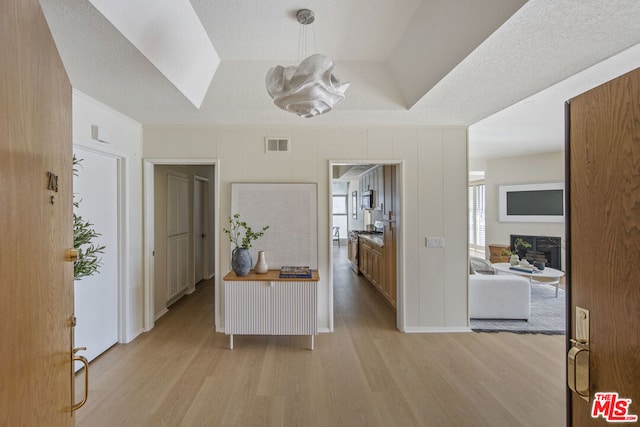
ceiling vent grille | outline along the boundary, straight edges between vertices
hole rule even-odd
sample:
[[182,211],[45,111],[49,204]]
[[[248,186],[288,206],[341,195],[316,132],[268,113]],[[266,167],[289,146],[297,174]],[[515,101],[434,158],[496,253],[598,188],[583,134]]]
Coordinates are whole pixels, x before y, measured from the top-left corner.
[[290,138],[278,138],[267,137],[265,140],[265,153],[287,153],[291,151],[290,145]]

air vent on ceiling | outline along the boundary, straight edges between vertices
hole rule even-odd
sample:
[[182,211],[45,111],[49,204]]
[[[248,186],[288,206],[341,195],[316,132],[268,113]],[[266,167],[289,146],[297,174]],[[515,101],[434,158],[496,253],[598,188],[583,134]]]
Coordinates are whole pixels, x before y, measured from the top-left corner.
[[285,153],[290,152],[290,138],[280,138],[267,137],[265,140],[265,153]]

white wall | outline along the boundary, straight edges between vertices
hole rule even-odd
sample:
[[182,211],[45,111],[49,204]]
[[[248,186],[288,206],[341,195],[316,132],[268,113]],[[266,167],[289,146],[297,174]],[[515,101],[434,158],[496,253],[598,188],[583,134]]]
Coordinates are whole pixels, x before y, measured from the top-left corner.
[[[565,270],[565,223],[529,223],[499,222],[498,187],[502,185],[537,183],[564,182],[564,154],[562,150],[552,153],[505,158],[487,159],[486,164],[485,182],[486,186],[486,244],[509,244],[511,234],[546,236],[558,236],[562,238],[562,269]],[[486,253],[490,254],[487,246]]]
[[[144,157],[157,159],[168,158],[212,158],[218,160],[220,179],[220,219],[230,215],[230,183],[235,182],[312,182],[318,185],[318,218],[319,240],[319,288],[318,319],[321,330],[330,330],[332,324],[330,278],[330,213],[329,160],[398,160],[403,178],[401,185],[404,192],[400,222],[399,250],[401,254],[399,269],[405,288],[403,297],[405,314],[401,329],[414,332],[421,331],[467,330],[467,134],[464,128],[250,128],[144,127]],[[291,136],[292,152],[287,155],[268,155],[263,152],[265,136]],[[219,271],[223,276],[229,263],[230,248],[228,240],[220,239]],[[425,248],[425,236],[445,236],[445,248]],[[220,289],[220,277],[216,277],[216,284]]]
[[[122,195],[120,210],[123,231],[119,245],[121,250],[119,254],[121,269],[119,273],[122,293],[119,298],[122,312],[118,335],[120,342],[129,342],[143,331],[143,276],[142,253],[142,173],[141,164],[142,142],[142,127],[139,123],[100,103],[78,91],[74,90],[72,99],[73,113],[73,133],[74,145],[109,154],[118,158],[122,168],[119,172],[122,179],[119,191]],[[108,145],[91,139],[91,125],[98,125],[110,131],[112,140]],[[85,176],[96,180],[105,179],[102,176],[89,174]]]

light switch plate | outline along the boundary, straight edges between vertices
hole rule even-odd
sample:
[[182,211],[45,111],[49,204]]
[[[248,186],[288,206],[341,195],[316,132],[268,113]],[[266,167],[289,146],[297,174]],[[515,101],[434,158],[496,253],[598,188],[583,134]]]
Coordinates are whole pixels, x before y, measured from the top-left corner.
[[435,248],[443,248],[445,244],[444,237],[426,237],[425,239],[425,243],[426,247]]

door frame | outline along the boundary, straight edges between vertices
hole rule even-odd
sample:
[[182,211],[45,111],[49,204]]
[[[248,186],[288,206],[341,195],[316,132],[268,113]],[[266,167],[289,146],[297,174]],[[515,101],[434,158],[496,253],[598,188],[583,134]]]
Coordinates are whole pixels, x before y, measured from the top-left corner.
[[[154,311],[154,249],[155,245],[154,230],[155,199],[154,194],[154,166],[159,165],[211,166],[213,166],[214,186],[213,212],[214,216],[214,230],[219,229],[219,212],[220,160],[211,158],[144,158],[143,163],[143,253],[144,273],[143,296],[144,306],[143,327],[144,331],[150,331],[155,326]],[[219,239],[214,239],[214,246],[214,287],[215,299],[219,298]],[[216,325],[221,324],[217,313],[214,320]]]
[[[396,291],[397,298],[396,325],[397,329],[402,332],[406,332],[405,300],[404,281],[404,229],[405,209],[403,209],[404,193],[404,160],[329,160],[328,189],[332,189],[333,171],[333,166],[346,165],[360,165],[364,164],[381,165],[396,165],[396,187],[398,191],[398,201],[401,207],[400,214],[397,219],[396,266],[396,282],[397,286]],[[332,251],[333,245],[331,233],[326,233],[329,242],[328,249],[329,270],[331,273],[328,278],[329,284],[329,309],[330,313],[329,322],[329,331],[334,332],[334,304],[333,261]],[[330,231],[333,224],[332,213],[332,192],[328,190],[328,222]]]
[[[209,185],[209,179],[198,175],[194,175],[193,218],[194,230],[197,217],[195,208],[197,199],[198,197],[202,213],[200,216],[202,233],[206,234],[204,239],[198,239],[194,231],[193,241],[193,249],[194,253],[193,268],[194,286],[196,283],[196,271],[195,252],[198,248],[203,252],[202,257],[202,276],[204,281],[210,277],[209,252],[209,230],[208,223],[205,219],[209,213],[209,199],[208,195]],[[199,194],[196,193],[196,182],[199,182],[201,186]],[[197,242],[201,242],[198,246]]]
[[118,247],[117,266],[118,270],[117,275],[118,280],[117,285],[117,300],[118,304],[117,311],[117,335],[118,343],[124,343],[128,342],[127,335],[127,326],[129,322],[126,308],[128,304],[125,288],[125,284],[129,266],[128,260],[130,259],[127,248],[130,248],[130,238],[127,232],[128,226],[128,201],[126,196],[128,187],[127,166],[129,159],[129,155],[112,150],[105,149],[92,143],[84,142],[75,138],[73,141],[73,148],[77,147],[94,153],[115,159],[117,163],[117,202],[118,206],[117,211],[117,229]]

